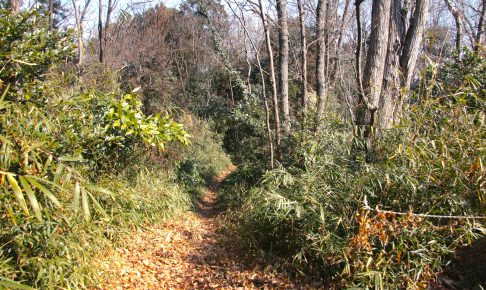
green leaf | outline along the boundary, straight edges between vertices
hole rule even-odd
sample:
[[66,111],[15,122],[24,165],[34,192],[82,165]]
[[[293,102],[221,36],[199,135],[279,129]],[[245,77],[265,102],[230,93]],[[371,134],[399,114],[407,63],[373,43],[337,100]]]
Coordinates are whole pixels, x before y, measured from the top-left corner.
[[86,220],[87,222],[90,220],[90,216],[89,205],[88,197],[83,187],[81,190],[82,205],[85,222]]
[[56,170],[53,181],[54,183],[58,183],[59,179],[60,180],[63,169],[63,167],[62,163],[59,163],[56,169]]
[[45,187],[30,176],[25,176],[26,179],[34,186],[42,192],[43,192],[46,197],[58,208],[60,208],[62,207],[60,203],[57,198],[53,195],[51,191],[50,191]]
[[0,102],[4,102],[3,101],[10,87],[10,83],[9,83],[4,91],[0,97]]
[[9,204],[5,204],[5,207],[7,211],[7,213],[11,219],[14,225],[17,225],[17,218],[16,220],[15,215],[10,205]]
[[34,192],[27,180],[23,177],[19,175],[19,179],[21,184],[23,188],[26,193],[31,205],[34,212],[35,216],[39,221],[43,221],[42,215],[41,208],[36,197]]
[[93,191],[94,191],[106,194],[110,196],[114,201],[115,199],[115,194],[111,191],[105,188],[101,187],[91,184],[83,184],[84,187]]
[[103,208],[95,198],[89,191],[88,194],[90,197],[93,203],[95,208],[105,217],[108,217],[107,213],[105,212]]
[[82,161],[83,159],[81,155],[77,155],[79,156],[63,156],[59,157],[59,160],[62,161],[69,162],[73,162]]
[[78,212],[79,208],[80,190],[81,190],[80,187],[79,182],[76,182],[74,190],[74,194],[73,207],[75,212]]
[[0,288],[2,288],[4,287],[8,289],[17,289],[30,290],[34,290],[36,289],[27,285],[21,284],[21,283],[10,280],[3,277],[0,277]]
[[15,178],[12,173],[7,173],[6,175],[9,182],[19,203],[20,206],[23,210],[26,215],[29,215],[29,211],[25,200],[21,189],[18,184]]

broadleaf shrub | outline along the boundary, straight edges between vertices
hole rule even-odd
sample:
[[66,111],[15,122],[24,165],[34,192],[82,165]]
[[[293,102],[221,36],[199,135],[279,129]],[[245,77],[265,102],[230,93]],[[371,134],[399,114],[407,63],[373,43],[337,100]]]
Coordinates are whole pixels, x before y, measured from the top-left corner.
[[[47,17],[35,10],[12,13],[10,9],[0,9],[0,44],[2,67],[0,74],[0,253],[0,287],[34,287],[42,289],[73,288],[87,288],[95,286],[112,274],[113,269],[107,269],[103,264],[92,262],[102,253],[109,253],[131,229],[149,222],[154,223],[191,208],[190,195],[186,189],[177,185],[175,161],[169,168],[161,168],[158,159],[170,145],[187,146],[190,138],[183,125],[173,120],[168,114],[146,115],[135,91],[124,95],[118,89],[114,92],[101,91],[80,79],[74,69],[57,70],[74,54],[70,32],[55,31],[47,32]],[[107,75],[96,75],[113,81],[113,71]]]

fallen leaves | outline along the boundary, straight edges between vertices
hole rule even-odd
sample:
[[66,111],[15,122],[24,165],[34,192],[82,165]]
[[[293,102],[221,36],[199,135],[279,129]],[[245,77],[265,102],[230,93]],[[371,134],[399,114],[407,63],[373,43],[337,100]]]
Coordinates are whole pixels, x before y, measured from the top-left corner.
[[[283,275],[277,275],[265,272],[265,267],[245,265],[236,252],[219,232],[218,215],[214,206],[216,201],[215,194],[211,189],[201,202],[199,213],[187,213],[178,220],[158,227],[149,228],[135,235],[126,248],[114,250],[119,254],[118,262],[122,265],[115,280],[106,282],[100,289],[276,289],[290,289],[297,288]],[[215,183],[212,188],[216,190],[219,184],[225,177],[225,175],[214,178]]]

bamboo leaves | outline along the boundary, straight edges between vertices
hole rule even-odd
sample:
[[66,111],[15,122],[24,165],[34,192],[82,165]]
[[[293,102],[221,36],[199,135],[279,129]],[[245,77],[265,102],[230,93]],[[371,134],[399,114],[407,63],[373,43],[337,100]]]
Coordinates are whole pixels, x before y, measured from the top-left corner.
[[12,281],[12,280],[1,277],[0,278],[0,288],[12,289],[29,290],[34,290],[36,289],[27,285],[22,284],[18,282]]
[[30,176],[25,176],[25,179],[27,179],[31,185],[35,186],[38,189],[58,208],[60,208],[62,207],[58,199],[54,196],[52,192],[50,191],[45,187],[37,181],[32,177]]
[[11,173],[7,173],[5,174],[8,180],[18,202],[20,206],[26,215],[29,215],[29,211],[25,200],[22,191],[17,182],[14,176],[15,175]]
[[[28,175],[21,176],[8,172],[0,171],[2,185],[8,185],[12,191],[19,206],[25,216],[29,217],[31,213],[29,207],[33,212],[35,217],[39,222],[43,222],[43,208],[39,200],[39,193],[43,194],[47,200],[51,202],[54,208],[60,209],[64,208],[58,198],[45,184],[49,184],[56,192],[66,195],[66,190],[60,185],[51,181],[36,176]],[[82,209],[83,219],[87,222],[91,221],[92,215],[90,208],[92,207],[103,217],[107,217],[108,215],[93,193],[96,192],[103,194],[115,201],[115,197],[114,193],[104,188],[88,183],[83,183],[76,181],[74,185],[72,197],[72,209],[74,213],[78,213]],[[12,221],[16,223],[14,211],[10,204],[4,204]],[[28,197],[25,199],[24,193]]]
[[26,193],[34,212],[35,216],[39,221],[43,221],[41,210],[41,208],[36,197],[32,188],[25,178],[25,177],[20,176],[19,179],[21,184],[23,188]]

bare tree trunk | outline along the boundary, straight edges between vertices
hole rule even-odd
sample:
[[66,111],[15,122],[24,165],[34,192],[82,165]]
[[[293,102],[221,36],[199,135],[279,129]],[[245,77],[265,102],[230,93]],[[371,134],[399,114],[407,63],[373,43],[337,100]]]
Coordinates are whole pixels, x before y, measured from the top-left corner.
[[397,1],[392,1],[390,24],[389,33],[389,37],[383,82],[378,113],[378,120],[381,128],[389,128],[393,123],[395,112],[399,102],[400,94],[400,77],[398,68],[401,46],[405,37],[404,26],[401,15],[401,2]]
[[[364,68],[363,81],[364,96],[362,97],[367,101],[369,110],[376,110],[381,92],[382,85],[385,67],[385,62],[387,51],[387,45],[389,38],[390,11],[391,1],[383,0],[374,0],[372,8],[371,33],[370,34],[369,47],[367,55],[366,64]],[[366,125],[373,125],[371,122]]]
[[84,27],[83,25],[84,19],[88,10],[91,0],[86,0],[82,11],[80,11],[80,7],[78,8],[76,4],[75,0],[72,0],[73,8],[75,16],[76,27],[77,31],[78,53],[78,58],[77,62],[79,66],[83,61],[84,55],[84,48],[83,37]]
[[301,52],[301,108],[301,112],[303,123],[305,123],[307,114],[308,107],[307,76],[307,43],[306,38],[305,15],[305,11],[303,5],[302,0],[297,0],[299,13],[300,30]]
[[[332,91],[332,83],[330,82],[331,78],[330,73],[331,75],[331,64],[335,61],[333,56],[334,54],[332,43],[335,43],[335,35],[334,28],[337,21],[336,20],[338,6],[337,0],[327,0],[325,17],[324,36],[326,49],[325,66],[325,77],[327,84],[327,91]],[[326,100],[327,103],[327,97]]]
[[484,24],[486,16],[486,0],[482,0],[482,8],[475,39],[474,50],[474,51],[478,52],[482,45],[485,30],[485,26]]
[[49,9],[48,13],[49,19],[48,18],[49,22],[49,30],[53,31],[53,0],[49,0],[48,3],[48,11]]
[[[385,63],[387,52],[387,46],[389,35],[390,9],[391,1],[387,0],[373,0],[372,7],[371,29],[368,52],[362,80],[362,84],[358,83],[358,87],[362,85],[361,91],[356,97],[354,101],[354,108],[353,112],[356,125],[370,127],[374,126],[375,120],[375,113],[378,107],[380,98],[385,68]],[[361,80],[358,77],[358,82]]]
[[15,14],[19,12],[20,6],[19,0],[10,0],[8,3],[8,8]]
[[280,128],[280,121],[279,112],[278,95],[276,81],[274,61],[273,54],[273,50],[271,45],[271,41],[269,29],[266,17],[263,6],[262,0],[259,0],[259,10],[263,25],[265,36],[266,46],[269,59],[270,78],[270,82],[272,94],[272,98],[274,107],[275,137],[276,146],[277,154],[279,154],[280,150],[280,143],[281,139],[280,134],[281,129]]
[[[393,2],[391,9],[391,13],[389,33],[388,50],[385,65],[385,72],[381,91],[379,113],[380,126],[387,129],[397,121],[402,109],[404,101],[408,96],[418,56],[421,41],[428,11],[429,0],[416,0],[414,12],[410,19],[402,17],[409,14],[403,12],[412,8],[405,6],[401,7],[400,2]],[[407,30],[407,23],[410,23]]]
[[325,75],[326,63],[325,59],[326,55],[325,30],[325,20],[326,4],[327,0],[318,0],[317,5],[316,29],[317,35],[317,62],[316,70],[317,92],[318,102],[317,109],[315,130],[318,131],[320,128],[321,119],[323,114],[326,100],[327,91],[327,87]]
[[289,102],[288,87],[288,81],[289,51],[289,36],[288,27],[287,4],[287,0],[277,0],[277,9],[279,29],[279,92],[281,100],[282,108],[283,122],[283,126],[285,134],[290,134],[290,129],[291,125],[290,118]]
[[104,47],[103,43],[104,39],[103,35],[102,10],[102,0],[99,0],[98,22],[98,28],[99,48],[99,61],[100,63],[104,63]]
[[463,32],[463,27],[462,22],[461,15],[457,8],[458,7],[456,7],[452,5],[450,0],[445,0],[446,5],[448,9],[451,13],[454,18],[456,29],[456,36],[455,40],[456,52],[460,54],[462,46]]
[[[363,42],[362,35],[363,33],[361,15],[361,9],[360,5],[365,0],[358,0],[355,2],[356,16],[357,38],[357,45],[355,55],[356,77],[356,81],[357,85],[358,95],[364,95],[363,89],[362,68],[362,55],[363,47],[362,49]],[[354,121],[354,116],[353,119]]]
[[401,71],[402,75],[402,81],[401,86],[408,91],[410,87],[418,56],[420,45],[425,27],[428,12],[429,0],[416,0],[415,8],[412,20],[410,22],[410,26],[407,31],[400,60]]
[[[108,0],[108,2],[106,18],[104,30],[103,39],[103,43],[104,51],[106,51],[107,45],[108,36],[110,23],[112,13],[114,8],[113,1],[114,0]],[[105,54],[103,61],[104,64],[106,64],[106,56]]]
[[333,81],[333,84],[335,80],[337,75],[338,66],[340,61],[339,54],[341,50],[342,46],[342,42],[344,33],[348,19],[350,11],[349,6],[350,8],[350,0],[346,0],[345,3],[343,14],[341,19],[340,26],[338,33],[338,36],[335,50],[337,55],[336,54],[336,59],[333,64],[333,68],[330,75],[332,83]]

